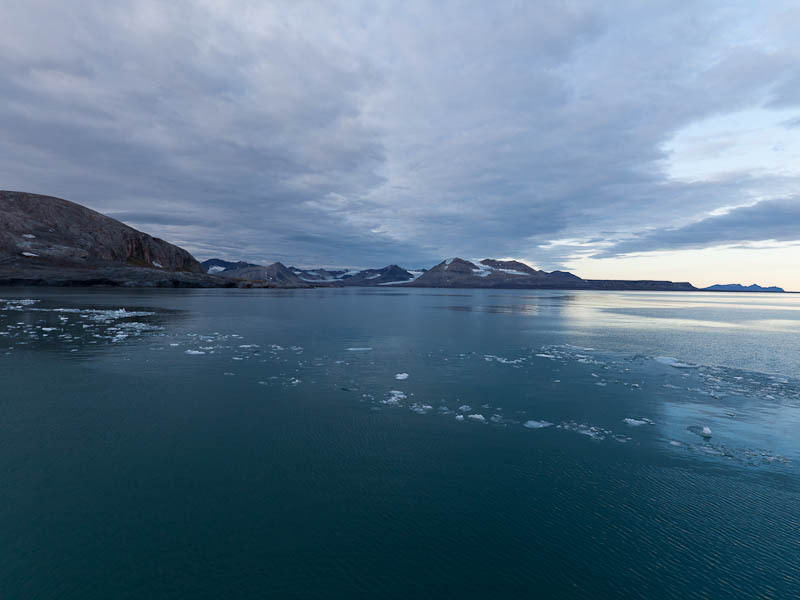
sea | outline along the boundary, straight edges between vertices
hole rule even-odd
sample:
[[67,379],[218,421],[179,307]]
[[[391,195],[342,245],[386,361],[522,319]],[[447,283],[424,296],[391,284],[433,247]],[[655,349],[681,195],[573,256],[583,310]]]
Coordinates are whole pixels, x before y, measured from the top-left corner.
[[497,598],[788,599],[800,597],[800,294],[414,289],[388,287],[281,290],[0,289],[0,599],[317,598]]

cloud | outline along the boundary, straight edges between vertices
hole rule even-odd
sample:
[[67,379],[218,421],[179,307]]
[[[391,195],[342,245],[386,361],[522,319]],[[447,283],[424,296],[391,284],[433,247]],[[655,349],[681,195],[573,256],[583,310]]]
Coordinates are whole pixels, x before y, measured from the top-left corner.
[[[796,106],[796,67],[800,45],[785,16],[792,3],[755,9],[749,2],[733,3],[725,10],[664,2],[634,3],[559,2],[529,3],[400,2],[158,2],[153,0],[64,2],[34,0],[6,4],[0,27],[0,78],[4,88],[0,111],[0,181],[1,187],[57,195],[117,216],[160,237],[182,244],[202,258],[218,254],[247,260],[373,266],[389,263],[432,264],[444,256],[521,256],[543,267],[562,264],[576,251],[603,251],[653,227],[679,229],[719,208],[783,196],[798,182],[738,173],[708,181],[678,182],[666,175],[664,143],[690,124],[748,107]],[[557,239],[594,240],[588,246],[546,245]]]
[[604,258],[643,252],[703,248],[722,245],[772,241],[783,242],[800,241],[800,231],[797,225],[800,221],[800,196],[788,199],[763,201],[753,205],[735,208],[725,213],[709,217],[681,227],[657,229],[643,233],[630,240],[620,242],[596,257]]

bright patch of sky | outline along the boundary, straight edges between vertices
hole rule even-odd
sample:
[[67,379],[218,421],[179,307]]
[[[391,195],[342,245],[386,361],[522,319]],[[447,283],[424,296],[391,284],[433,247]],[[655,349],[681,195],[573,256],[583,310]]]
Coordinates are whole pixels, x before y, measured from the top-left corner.
[[682,129],[671,139],[663,145],[663,150],[669,154],[665,162],[668,175],[674,179],[688,181],[713,180],[740,173],[747,173],[751,176],[800,176],[800,109],[774,110],[763,108],[754,108],[713,117],[690,125]]

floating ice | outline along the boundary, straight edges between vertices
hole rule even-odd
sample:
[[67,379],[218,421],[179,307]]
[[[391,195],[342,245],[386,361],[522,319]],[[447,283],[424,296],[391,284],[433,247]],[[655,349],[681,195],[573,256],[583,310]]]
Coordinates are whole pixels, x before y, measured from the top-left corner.
[[361,352],[370,351],[374,348],[370,347],[350,347],[346,350],[353,352]]
[[462,412],[468,412],[472,410],[472,408],[470,405],[466,405],[466,404],[458,407],[458,410]]
[[485,417],[483,415],[479,414],[471,414],[467,416],[469,417],[467,418],[480,422],[485,423],[486,421]]
[[679,361],[675,357],[662,356],[658,356],[654,360],[662,364],[674,367],[675,368],[697,368],[697,365],[693,365]]
[[409,374],[404,372],[403,373],[399,373],[395,374],[395,379],[400,380],[404,380],[408,378],[409,376]]
[[494,355],[484,355],[484,359],[488,362],[496,361],[502,364],[519,364],[524,362],[525,358],[512,359],[514,360],[501,357]]
[[629,426],[636,427],[647,424],[652,424],[652,420],[646,419],[625,418],[621,420]]
[[529,420],[524,423],[523,426],[530,429],[539,429],[549,427],[553,425],[553,423],[545,421]]
[[455,418],[455,420],[459,421],[463,421],[464,419],[464,415],[457,415]]
[[575,432],[599,441],[603,440],[608,436],[614,434],[611,431],[597,426],[571,421],[569,422],[563,422],[556,426],[557,428]]
[[203,351],[195,350],[193,350],[190,349],[185,351],[185,354],[192,355],[202,355],[207,354]]
[[712,434],[711,429],[707,426],[702,426],[702,427],[695,425],[691,425],[687,427],[687,430],[705,439],[711,438]]
[[407,397],[405,393],[401,391],[397,390],[389,390],[390,397],[386,399],[381,401],[382,404],[396,406],[400,404],[400,401],[406,399]]

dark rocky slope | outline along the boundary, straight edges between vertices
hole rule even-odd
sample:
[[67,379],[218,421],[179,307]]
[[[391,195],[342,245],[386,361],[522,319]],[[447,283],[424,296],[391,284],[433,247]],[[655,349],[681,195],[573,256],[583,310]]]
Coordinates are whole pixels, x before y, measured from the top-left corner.
[[203,267],[190,253],[165,241],[134,229],[118,221],[75,203],[57,198],[20,192],[0,191],[0,255],[6,257],[23,258],[81,267],[123,265],[195,273],[205,273]]

